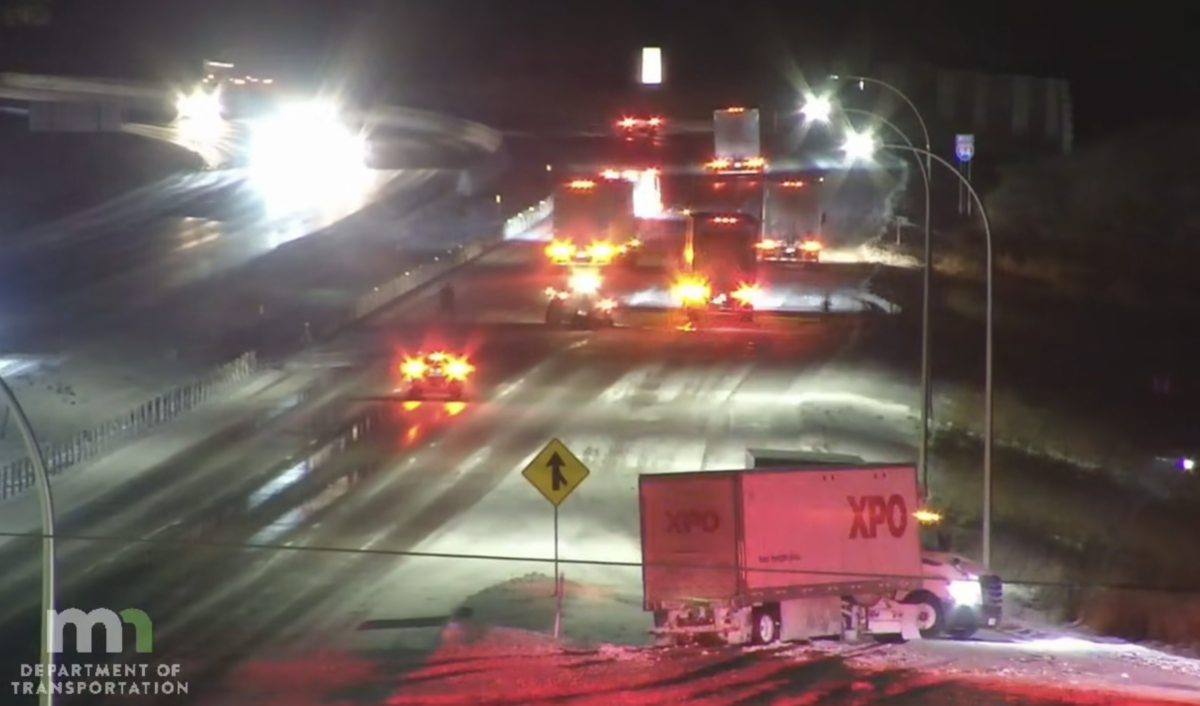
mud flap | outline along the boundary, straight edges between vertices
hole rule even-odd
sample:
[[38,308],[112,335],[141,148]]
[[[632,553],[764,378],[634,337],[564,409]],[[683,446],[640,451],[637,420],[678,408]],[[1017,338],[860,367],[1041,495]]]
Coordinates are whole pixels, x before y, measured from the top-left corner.
[[918,624],[921,606],[915,605],[900,605],[900,615],[901,637],[906,641],[923,639]]

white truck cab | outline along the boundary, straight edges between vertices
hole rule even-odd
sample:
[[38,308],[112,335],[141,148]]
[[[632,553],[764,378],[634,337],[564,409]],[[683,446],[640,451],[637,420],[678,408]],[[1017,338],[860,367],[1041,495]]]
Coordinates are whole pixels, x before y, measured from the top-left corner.
[[[920,588],[897,592],[892,598],[904,604],[924,606],[927,610],[918,613],[918,626],[924,638],[947,636],[959,639],[969,638],[981,628],[995,628],[1001,623],[1004,581],[987,567],[962,555],[926,548],[924,541],[921,554],[923,579]],[[747,459],[749,468],[816,466],[866,462],[860,457],[851,455],[772,449],[747,449]]]

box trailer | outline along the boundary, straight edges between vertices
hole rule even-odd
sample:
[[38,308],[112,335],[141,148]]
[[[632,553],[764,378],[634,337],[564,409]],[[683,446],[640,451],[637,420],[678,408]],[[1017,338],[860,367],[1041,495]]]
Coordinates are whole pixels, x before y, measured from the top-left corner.
[[714,151],[716,160],[727,163],[727,168],[736,165],[762,167],[760,114],[758,109],[750,109],[737,107],[715,110],[713,115]]
[[858,463],[820,468],[780,468],[642,475],[639,482],[645,610],[655,613],[655,633],[677,642],[710,635],[732,645],[862,634],[907,639],[919,637],[918,607],[894,600],[895,594],[921,586],[921,555],[914,512],[918,506],[916,471],[912,465]]
[[[981,628],[998,626],[1002,616],[1003,580],[987,567],[964,556],[948,552],[921,548],[922,581],[919,587],[902,589],[892,596],[901,602],[919,606],[918,626],[923,637],[948,636],[959,639],[970,637]],[[856,456],[817,452],[771,449],[748,449],[746,463],[748,468],[798,468],[819,469],[831,466],[863,464],[866,460]]]

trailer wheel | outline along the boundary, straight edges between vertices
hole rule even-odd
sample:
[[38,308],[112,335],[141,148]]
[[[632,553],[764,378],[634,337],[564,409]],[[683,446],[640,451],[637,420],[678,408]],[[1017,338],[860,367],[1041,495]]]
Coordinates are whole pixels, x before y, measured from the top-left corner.
[[771,644],[779,640],[779,619],[775,611],[768,607],[762,607],[755,610],[752,615],[753,643],[761,645]]
[[944,608],[941,601],[933,594],[923,591],[917,591],[905,597],[901,602],[910,605],[922,606],[918,616],[917,624],[923,638],[931,638],[941,636],[946,630],[946,618]]

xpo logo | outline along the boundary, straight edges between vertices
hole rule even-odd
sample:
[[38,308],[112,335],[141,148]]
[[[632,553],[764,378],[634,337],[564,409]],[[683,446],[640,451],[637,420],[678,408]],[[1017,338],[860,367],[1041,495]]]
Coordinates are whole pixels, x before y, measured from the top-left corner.
[[894,494],[889,497],[879,495],[855,497],[849,495],[847,499],[854,516],[850,532],[850,538],[872,539],[876,537],[881,525],[886,525],[887,531],[894,537],[899,538],[903,536],[907,528],[908,520],[908,510],[902,495]]
[[686,510],[687,511],[667,512],[667,532],[674,534],[689,534],[697,531],[707,533],[714,533],[720,528],[721,522],[718,513],[710,510],[706,511]]

